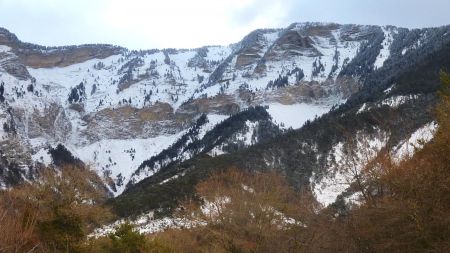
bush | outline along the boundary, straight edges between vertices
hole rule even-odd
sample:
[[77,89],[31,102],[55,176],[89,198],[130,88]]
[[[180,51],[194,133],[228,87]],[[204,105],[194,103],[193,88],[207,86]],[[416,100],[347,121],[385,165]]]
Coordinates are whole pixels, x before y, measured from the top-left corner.
[[92,240],[89,245],[85,250],[86,252],[107,253],[168,253],[175,252],[169,246],[164,244],[158,240],[153,238],[153,239],[139,233],[135,228],[133,224],[126,222],[119,225],[115,228],[115,232],[111,233],[106,237],[99,238]]
[[231,169],[216,173],[196,186],[196,192],[202,203],[194,201],[187,201],[182,204],[182,209],[175,215],[186,222],[185,226],[195,228],[168,231],[155,236],[161,240],[173,246],[176,252],[296,252],[300,246],[299,235],[303,234],[302,227],[297,224],[307,224],[316,206],[310,194],[298,194],[289,185],[283,177],[275,173],[248,173],[235,169]]
[[112,241],[112,246],[110,250],[111,253],[126,253],[143,252],[146,245],[146,241],[145,236],[141,234],[134,229],[134,226],[129,223],[124,223],[117,227],[115,232],[109,235],[109,237]]
[[40,171],[40,176],[33,183],[25,183],[13,189],[0,193],[0,240],[0,252],[81,252],[88,235],[96,227],[109,220],[112,216],[108,208],[101,206],[107,196],[102,184],[96,173],[85,168],[66,166],[58,170],[47,168]]

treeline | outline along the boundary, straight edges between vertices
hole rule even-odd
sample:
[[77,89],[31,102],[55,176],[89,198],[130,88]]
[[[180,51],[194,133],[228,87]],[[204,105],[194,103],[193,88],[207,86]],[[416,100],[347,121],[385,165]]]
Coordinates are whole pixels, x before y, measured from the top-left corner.
[[[193,194],[195,184],[204,179],[212,169],[222,169],[235,166],[249,170],[279,170],[288,177],[289,181],[300,188],[309,187],[309,180],[313,174],[326,174],[327,164],[326,156],[334,146],[359,132],[370,136],[377,130],[389,133],[388,146],[394,147],[407,138],[415,131],[433,120],[433,110],[438,100],[436,92],[439,88],[439,69],[450,70],[450,59],[447,55],[450,51],[450,33],[447,33],[449,26],[428,30],[428,36],[419,48],[409,50],[403,56],[402,49],[410,47],[415,39],[421,37],[426,30],[403,31],[395,36],[391,50],[392,56],[385,62],[383,67],[364,76],[364,87],[349,98],[347,102],[313,121],[306,123],[302,128],[288,132],[264,142],[228,155],[223,155],[213,158],[201,155],[179,164],[167,166],[161,171],[131,187],[123,194],[114,200],[115,209],[121,215],[127,216],[132,213],[150,210],[154,204],[152,199],[157,199],[162,210],[172,209],[178,200]],[[415,99],[395,107],[379,104],[383,101],[400,95],[415,96]],[[182,178],[178,178],[163,187],[159,183],[181,172],[186,175]],[[370,110],[358,112],[363,104],[369,106]],[[364,50],[371,54],[379,50],[374,47]],[[378,31],[372,34],[383,37],[382,32]],[[173,192],[172,188],[181,189]],[[401,42],[402,37],[408,40]],[[386,88],[391,88],[388,93]]]
[[[386,60],[383,67],[373,72],[369,72],[363,75],[364,84],[361,90],[350,97],[346,104],[341,107],[344,110],[367,101],[372,102],[379,98],[388,87],[393,87],[389,95],[427,94],[436,92],[439,87],[439,72],[441,68],[449,72],[450,60],[447,55],[450,50],[450,34],[448,31],[450,26],[444,26],[446,27],[434,28],[427,30],[414,30],[410,31],[400,30],[399,33],[394,35],[394,40],[390,48],[391,53],[391,57]],[[423,40],[420,47],[414,45],[421,36]],[[402,55],[403,49],[409,49]],[[351,64],[346,68],[350,68]]]
[[[313,174],[327,174],[327,156],[334,146],[341,142],[345,142],[349,136],[354,136],[358,133],[363,133],[368,136],[375,134],[377,130],[390,134],[388,146],[394,147],[407,138],[415,131],[433,120],[433,110],[437,100],[436,91],[440,82],[436,64],[412,68],[411,70],[396,77],[396,88],[406,87],[413,78],[417,78],[418,85],[421,81],[427,82],[425,86],[431,86],[430,91],[419,96],[413,101],[400,105],[395,108],[386,105],[382,106],[375,106],[376,102],[380,102],[392,95],[384,94],[383,89],[378,93],[369,93],[364,90],[360,91],[361,95],[366,94],[371,97],[363,101],[371,105],[370,101],[375,101],[370,110],[358,113],[363,102],[354,100],[312,121],[308,122],[300,129],[289,131],[268,140],[230,154],[213,157],[200,155],[179,164],[167,166],[161,171],[133,186],[120,196],[114,199],[114,208],[119,214],[124,216],[149,210],[157,206],[166,212],[175,206],[177,201],[193,193],[195,184],[205,178],[211,170],[228,168],[234,166],[249,170],[256,170],[263,171],[276,169],[287,176],[290,183],[300,188],[309,187],[310,179]],[[172,181],[166,185],[160,187],[159,183],[177,174],[185,174],[185,176]],[[446,68],[450,66],[450,61],[439,58],[439,62]],[[416,94],[425,87],[409,89],[412,94]]]
[[40,179],[0,193],[0,252],[134,252],[138,253],[155,252],[307,252],[311,253],[330,252],[366,252],[370,253],[387,252],[449,252],[450,244],[450,141],[450,75],[441,74],[444,85],[439,93],[440,98],[435,115],[438,128],[433,140],[427,144],[410,159],[397,163],[393,162],[388,152],[381,152],[362,167],[351,186],[358,201],[344,206],[334,205],[324,208],[318,204],[310,190],[298,191],[290,186],[285,176],[272,172],[254,172],[234,168],[216,171],[206,179],[196,184],[194,197],[180,202],[173,216],[184,222],[177,227],[151,235],[142,235],[129,223],[120,224],[116,230],[103,237],[88,237],[94,228],[111,221],[112,213],[103,205],[105,193],[101,191],[99,177],[93,172],[79,167],[65,166],[57,170],[44,169]]
[[201,138],[198,137],[200,129],[208,122],[207,116],[203,114],[190,129],[173,144],[168,148],[163,150],[158,154],[143,162],[138,169],[133,175],[137,175],[145,170],[155,170],[170,165],[176,165],[187,159],[182,153],[189,154],[188,158],[199,154],[209,152],[216,147],[222,146],[223,151],[230,153],[240,150],[247,146],[232,137],[235,135],[242,132],[248,131],[246,121],[254,122],[258,122],[259,124],[254,134],[258,141],[265,141],[275,137],[281,135],[282,131],[276,125],[271,122],[271,117],[264,107],[260,106],[255,107],[250,107],[236,114],[231,116],[218,124]]
[[[165,246],[164,250],[154,252],[306,252],[310,253],[329,252],[381,252],[448,252],[450,248],[450,191],[448,187],[450,180],[450,151],[449,147],[450,135],[448,131],[450,114],[448,110],[439,115],[446,114],[444,119],[439,120],[440,128],[434,140],[412,158],[397,165],[392,162],[387,154],[381,154],[365,166],[353,187],[359,195],[359,203],[348,207],[346,210],[332,206],[322,210],[309,191],[298,192],[289,187],[284,177],[273,173],[248,173],[233,169],[216,173],[196,186],[196,193],[201,201],[185,201],[175,215],[189,225],[194,224],[194,228],[172,229],[149,236],[145,239]],[[450,107],[450,99],[446,104]]]
[[363,166],[360,172],[356,175],[352,187],[358,201],[344,208],[335,205],[322,209],[309,190],[299,192],[290,187],[285,177],[275,173],[255,173],[234,169],[225,170],[214,173],[207,179],[197,184],[195,188],[196,198],[182,202],[181,207],[175,212],[175,216],[184,222],[185,228],[171,229],[148,236],[143,241],[157,243],[158,249],[138,252],[301,252],[315,253],[323,252],[366,252],[370,253],[395,252],[450,252],[450,145],[450,76],[443,74],[442,78],[446,84],[440,93],[441,98],[436,113],[436,120],[439,126],[434,139],[415,154],[411,159],[398,163],[394,163],[388,152],[382,152]]

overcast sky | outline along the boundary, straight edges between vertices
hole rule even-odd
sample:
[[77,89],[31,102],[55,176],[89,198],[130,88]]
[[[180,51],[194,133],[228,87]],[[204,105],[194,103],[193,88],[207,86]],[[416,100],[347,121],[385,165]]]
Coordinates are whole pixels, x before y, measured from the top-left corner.
[[259,28],[274,28],[285,27],[294,22],[315,21],[384,25],[389,24],[411,28],[416,28],[445,25],[450,24],[450,0],[163,0],[159,1],[153,0],[0,0],[0,26],[8,29],[15,34],[23,41],[52,46],[92,43],[105,43],[119,45],[134,49],[167,48],[191,48],[206,45],[223,45],[236,42],[253,30]]

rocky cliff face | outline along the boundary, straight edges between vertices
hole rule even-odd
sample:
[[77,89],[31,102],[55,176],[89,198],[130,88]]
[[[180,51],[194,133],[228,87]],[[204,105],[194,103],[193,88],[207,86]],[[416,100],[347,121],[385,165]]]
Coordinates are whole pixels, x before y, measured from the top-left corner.
[[[20,156],[8,155],[3,158],[10,162],[2,164],[3,175],[15,170],[18,180],[32,177],[28,169],[16,169],[9,165],[15,160],[23,168],[37,168],[38,164],[49,165],[52,161],[47,152],[49,147],[62,143],[77,157],[94,167],[106,180],[114,182],[111,190],[119,194],[143,161],[155,156],[182,137],[195,123],[202,114],[223,119],[251,106],[262,105],[267,107],[273,121],[278,123],[281,128],[299,127],[305,122],[328,111],[333,106],[342,102],[361,88],[364,81],[374,73],[383,69],[384,64],[406,55],[419,52],[424,46],[433,44],[433,29],[411,30],[389,27],[311,23],[293,24],[285,29],[266,29],[254,31],[238,43],[226,46],[209,46],[197,49],[132,51],[111,45],[90,45],[59,47],[44,47],[22,42],[13,34],[4,29],[0,29],[0,90],[1,110],[0,119],[4,126],[1,132],[1,143],[8,143],[14,140],[21,148]],[[284,117],[279,111],[300,108],[293,117]],[[2,148],[2,154],[13,154],[17,148],[4,144]],[[10,185],[9,180],[0,175],[2,186]]]
[[25,43],[21,41],[12,33],[5,29],[0,28],[0,45],[8,46],[18,59],[18,63],[30,68],[44,68],[63,67],[87,61],[93,59],[102,59],[123,52],[125,49],[119,47],[108,45],[86,45],[78,46],[56,47],[45,47],[28,43]]

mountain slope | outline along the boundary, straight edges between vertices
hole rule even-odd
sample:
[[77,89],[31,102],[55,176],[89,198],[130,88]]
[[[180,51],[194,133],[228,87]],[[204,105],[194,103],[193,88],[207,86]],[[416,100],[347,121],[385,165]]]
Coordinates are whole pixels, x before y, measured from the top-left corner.
[[[124,48],[107,45],[91,45],[60,47],[44,47],[22,42],[13,34],[4,29],[0,29],[0,119],[4,126],[1,133],[2,159],[0,182],[2,187],[8,187],[21,181],[31,179],[39,166],[53,164],[48,150],[61,142],[73,155],[94,167],[115,195],[120,194],[129,183],[133,184],[165,167],[150,168],[141,176],[137,176],[143,169],[139,167],[144,161],[159,156],[160,152],[171,147],[193,127],[202,114],[215,115],[224,119],[252,106],[267,105],[273,121],[286,128],[290,126],[297,128],[341,103],[359,90],[358,95],[351,97],[347,106],[356,107],[353,103],[374,102],[372,93],[382,93],[402,71],[406,71],[433,52],[438,51],[448,40],[448,27],[417,30],[388,27],[315,23],[296,23],[284,29],[255,30],[238,43],[226,46],[209,46],[197,49],[130,51]],[[391,95],[410,95],[405,86],[393,86]],[[270,162],[284,167],[286,153],[274,152],[270,157],[280,154],[279,160]],[[413,88],[420,92],[431,92],[434,88],[416,83]],[[282,111],[292,111],[292,118],[281,117]],[[164,165],[181,162],[172,158],[160,164]],[[235,128],[232,139],[243,133],[242,129]],[[191,150],[192,154],[205,153],[197,149]],[[213,129],[215,120],[207,129]],[[219,146],[210,145],[211,151]]]
[[[350,97],[346,103],[297,130],[294,130],[272,140],[232,154],[217,157],[199,156],[180,164],[169,166],[126,191],[114,201],[115,209],[122,215],[138,214],[155,208],[164,214],[177,205],[177,201],[192,193],[194,184],[204,178],[212,171],[234,167],[249,170],[277,170],[286,176],[296,188],[311,189],[323,205],[328,205],[342,198],[346,201],[353,199],[350,186],[355,178],[348,170],[347,159],[353,159],[352,164],[357,170],[382,150],[386,150],[394,156],[408,155],[403,152],[412,144],[417,145],[418,140],[429,141],[436,127],[433,122],[433,109],[437,99],[436,92],[440,84],[438,71],[450,69],[450,61],[447,56],[450,52],[450,39],[447,27],[433,29],[412,31],[411,33],[428,34],[418,49],[408,52],[394,51],[383,67],[365,75],[361,90]],[[366,151],[364,154],[347,154],[351,148]],[[163,185],[158,184],[168,178],[174,179]],[[404,38],[408,36],[396,34]]]
[[207,154],[214,157],[220,155],[228,153],[232,153],[250,146],[256,143],[263,142],[282,134],[282,131],[271,121],[271,117],[265,109],[261,107],[251,107],[228,118],[220,117],[225,120],[220,122],[214,119],[217,115],[203,115],[199,118],[194,126],[171,146],[152,158],[143,162],[133,174],[129,182],[128,187],[129,187],[165,167],[176,164],[189,159],[200,154]]

